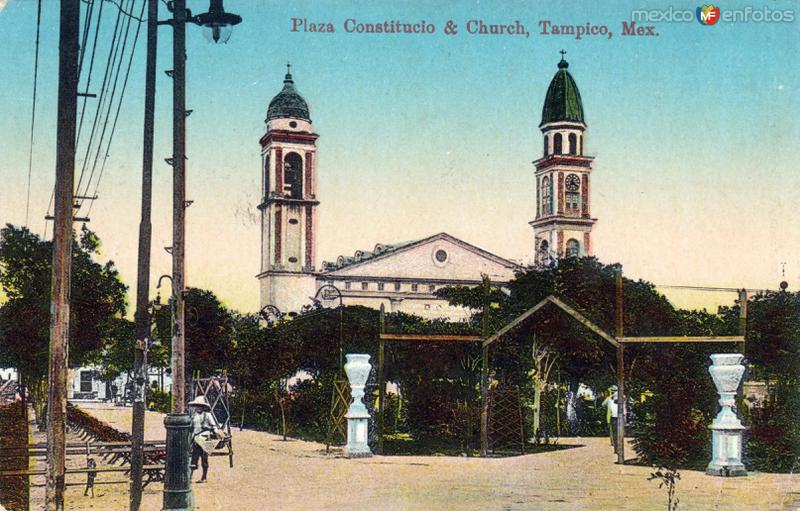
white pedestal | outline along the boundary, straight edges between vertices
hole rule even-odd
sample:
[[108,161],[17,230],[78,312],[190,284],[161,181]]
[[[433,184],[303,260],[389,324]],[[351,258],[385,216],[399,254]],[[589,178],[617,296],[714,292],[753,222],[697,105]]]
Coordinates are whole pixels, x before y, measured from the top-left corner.
[[736,393],[745,369],[740,363],[744,356],[740,354],[715,354],[710,356],[713,363],[709,370],[720,396],[719,402],[721,410],[712,422],[710,428],[712,432],[712,459],[705,472],[709,475],[727,477],[738,476],[746,476],[747,472],[742,462],[742,439],[744,428],[734,411]]
[[351,387],[352,400],[346,416],[347,420],[347,444],[345,448],[345,455],[350,458],[373,456],[368,444],[369,420],[370,416],[362,400],[365,392],[365,385],[370,373],[369,355],[363,354],[346,354],[347,362],[344,367]]

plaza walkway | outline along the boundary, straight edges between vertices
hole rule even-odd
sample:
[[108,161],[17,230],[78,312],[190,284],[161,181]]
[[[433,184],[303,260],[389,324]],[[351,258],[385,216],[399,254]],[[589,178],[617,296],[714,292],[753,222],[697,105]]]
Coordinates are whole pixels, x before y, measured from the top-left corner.
[[[616,466],[607,438],[562,439],[582,447],[546,453],[498,459],[451,457],[380,457],[352,460],[325,454],[323,445],[293,440],[285,442],[275,435],[246,430],[235,430],[233,439],[235,451],[234,468],[228,468],[226,457],[212,457],[208,483],[194,486],[198,511],[227,510],[337,510],[350,509],[384,511],[406,510],[447,511],[654,510],[666,510],[666,491],[647,479],[651,469],[632,465]],[[754,474],[746,478],[711,478],[700,472],[683,471],[677,489],[680,511],[703,510],[747,511],[791,509],[792,502],[800,496],[800,475]],[[69,510],[127,510],[127,487],[123,485],[98,486],[96,499],[82,498],[82,488],[70,488],[67,497]],[[130,431],[130,409],[95,405],[84,409],[120,430]],[[160,510],[161,485],[146,487],[143,510]],[[163,438],[162,414],[147,413],[147,438]]]

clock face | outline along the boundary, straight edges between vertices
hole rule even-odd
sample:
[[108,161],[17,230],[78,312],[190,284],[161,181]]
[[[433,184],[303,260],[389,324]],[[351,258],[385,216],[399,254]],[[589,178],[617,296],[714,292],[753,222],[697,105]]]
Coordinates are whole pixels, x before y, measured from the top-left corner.
[[578,175],[574,174],[570,174],[566,179],[566,189],[573,192],[579,190],[580,186],[580,179]]

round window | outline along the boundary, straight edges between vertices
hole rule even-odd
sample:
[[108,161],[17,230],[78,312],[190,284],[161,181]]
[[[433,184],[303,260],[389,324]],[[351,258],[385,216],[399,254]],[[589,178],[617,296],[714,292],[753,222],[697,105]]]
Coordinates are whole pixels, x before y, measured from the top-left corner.
[[288,260],[291,263],[295,263],[299,260],[295,257],[289,257]]
[[296,128],[297,126],[297,122],[295,121],[291,121],[289,124],[290,127],[292,128]]
[[447,260],[448,256],[447,252],[444,250],[440,249],[435,252],[435,258],[439,263],[443,263]]

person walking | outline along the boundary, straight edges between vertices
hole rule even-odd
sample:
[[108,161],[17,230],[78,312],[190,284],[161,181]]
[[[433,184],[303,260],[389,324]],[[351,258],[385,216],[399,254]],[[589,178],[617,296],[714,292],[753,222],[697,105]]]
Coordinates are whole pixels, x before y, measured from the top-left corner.
[[607,423],[609,424],[609,431],[611,439],[611,443],[614,449],[615,455],[618,451],[617,441],[618,421],[618,387],[615,384],[608,389],[609,395],[603,402],[602,405],[606,407],[607,411],[606,416]]
[[84,496],[88,496],[90,490],[93,499],[95,496],[94,489],[95,479],[97,474],[96,467],[97,466],[95,460],[90,456],[87,460],[87,471],[86,473],[87,477],[85,489]]
[[205,396],[199,396],[187,404],[189,409],[192,421],[192,438],[191,469],[193,473],[196,469],[200,460],[202,467],[202,476],[198,483],[202,483],[206,482],[209,465],[209,455],[206,450],[208,441],[216,438],[216,429],[217,425],[216,420],[211,412],[211,408]]

